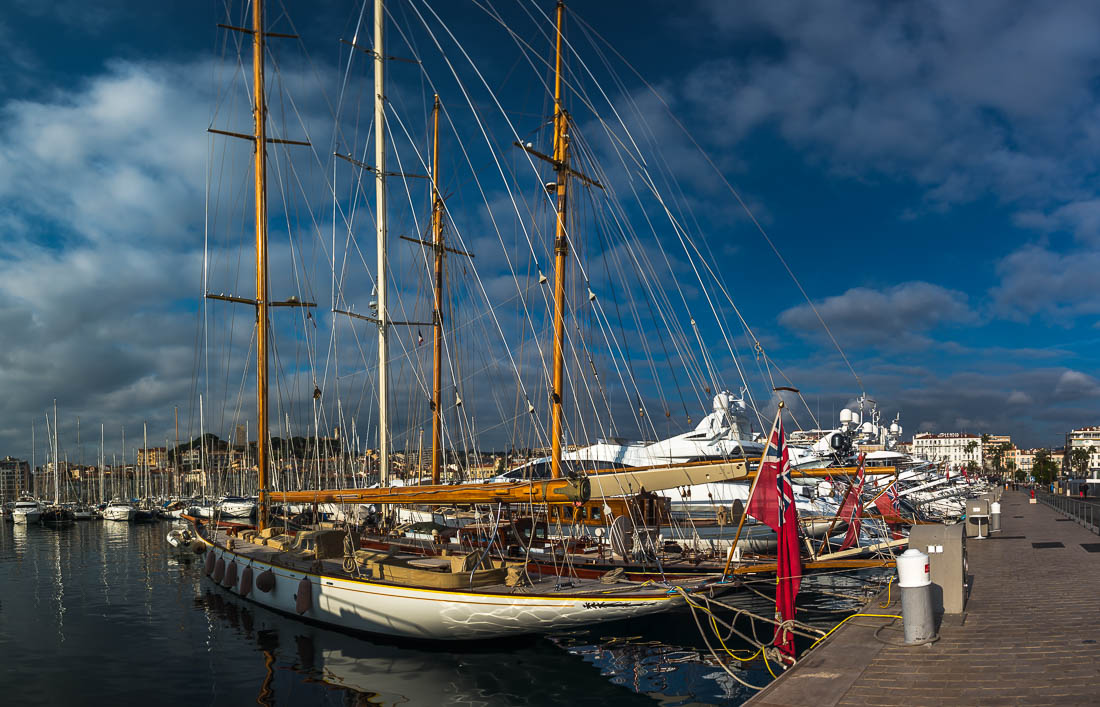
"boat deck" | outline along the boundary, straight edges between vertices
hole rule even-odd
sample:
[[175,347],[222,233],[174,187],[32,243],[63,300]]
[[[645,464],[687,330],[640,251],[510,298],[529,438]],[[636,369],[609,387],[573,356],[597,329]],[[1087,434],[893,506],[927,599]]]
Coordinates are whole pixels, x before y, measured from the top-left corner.
[[[853,619],[748,703],[755,707],[789,705],[936,705],[1097,704],[1100,675],[1100,614],[1096,611],[1089,593],[1100,579],[1100,538],[1043,504],[1029,504],[1027,493],[1006,492],[1002,498],[1001,532],[987,540],[967,542],[971,590],[964,614],[944,616],[936,643],[913,647],[888,645],[876,639],[876,632],[889,620],[870,618]],[[900,600],[895,591],[891,604],[884,608],[873,602],[866,613],[901,614]],[[901,643],[901,621],[880,630],[879,634]]]
[[[470,569],[453,570],[454,560],[461,560],[456,556],[428,556],[406,552],[374,552],[360,550],[357,554],[359,573],[349,573],[344,570],[342,558],[316,560],[312,553],[278,549],[225,534],[225,529],[219,529],[212,535],[205,536],[216,544],[225,547],[228,539],[233,539],[233,552],[253,560],[299,572],[315,574],[346,580],[435,589],[467,589],[482,594],[529,595],[551,595],[555,597],[619,597],[623,598],[666,597],[669,587],[650,582],[642,583],[623,581],[607,583],[595,578],[549,575],[528,571],[526,577],[529,582],[510,586],[502,581],[484,581],[486,570],[477,570],[484,578],[471,587],[469,581]],[[407,567],[427,582],[388,582],[375,576],[380,564],[382,570],[392,567],[397,570]],[[688,591],[698,590],[704,583],[700,578],[678,582]],[[498,572],[488,578],[505,576],[507,568],[498,561],[493,566]],[[433,579],[456,582],[457,587],[438,586]],[[316,562],[321,562],[321,572],[317,572]],[[514,567],[523,563],[508,563]]]

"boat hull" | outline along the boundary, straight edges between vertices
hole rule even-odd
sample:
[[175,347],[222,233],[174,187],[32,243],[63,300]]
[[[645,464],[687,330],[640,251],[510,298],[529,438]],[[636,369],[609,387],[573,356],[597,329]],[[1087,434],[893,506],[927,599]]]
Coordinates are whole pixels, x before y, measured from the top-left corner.
[[41,518],[41,511],[39,510],[27,511],[17,510],[12,513],[13,522],[16,524],[23,525],[38,523]]
[[[218,586],[238,595],[245,567],[251,567],[253,578],[270,569],[275,577],[275,587],[269,592],[261,591],[254,583],[246,598],[265,607],[333,627],[395,637],[447,641],[476,640],[555,631],[664,612],[682,604],[682,597],[673,591],[651,594],[645,598],[604,596],[598,594],[566,596],[539,594],[461,592],[410,587],[304,572],[269,563],[226,548],[200,536],[208,551],[227,565],[235,561],[239,569],[236,581],[230,587]],[[309,581],[309,607],[299,612],[298,596],[303,578]]]
[[103,512],[103,518],[107,520],[123,522],[128,522],[133,521],[136,511],[133,507],[125,506],[108,506]]

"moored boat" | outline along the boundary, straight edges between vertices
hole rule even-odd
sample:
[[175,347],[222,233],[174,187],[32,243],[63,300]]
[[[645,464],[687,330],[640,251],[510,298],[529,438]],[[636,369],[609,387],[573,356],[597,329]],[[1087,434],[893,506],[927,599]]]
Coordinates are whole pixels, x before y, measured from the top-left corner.
[[41,504],[35,499],[28,497],[21,497],[15,504],[12,509],[12,519],[15,524],[24,525],[38,523],[42,515],[43,508]]
[[103,518],[106,520],[122,522],[130,522],[134,520],[136,513],[136,508],[131,504],[120,499],[112,499],[102,511]]

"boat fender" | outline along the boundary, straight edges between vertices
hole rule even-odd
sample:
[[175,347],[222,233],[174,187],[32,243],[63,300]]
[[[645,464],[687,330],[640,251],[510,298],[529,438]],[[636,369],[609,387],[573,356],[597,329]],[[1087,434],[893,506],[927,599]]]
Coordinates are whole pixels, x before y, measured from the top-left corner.
[[200,540],[196,539],[191,543],[191,549],[195,554],[200,555],[206,552],[206,544]]
[[226,569],[225,576],[222,585],[229,588],[233,588],[236,584],[238,577],[238,566],[234,559],[229,564]]
[[247,565],[244,569],[241,574],[239,589],[239,595],[246,598],[251,591],[253,582],[253,571],[251,565]]
[[214,568],[216,557],[214,553],[209,553],[205,559],[204,568],[204,575],[209,577]]
[[258,575],[255,582],[256,588],[265,593],[268,593],[273,591],[276,585],[275,576],[272,570],[268,569]]
[[303,614],[311,608],[312,604],[312,583],[307,575],[301,579],[298,586],[298,591],[295,597],[296,603],[296,610],[298,614]]
[[219,557],[216,561],[214,567],[211,577],[214,582],[220,583],[224,576],[225,576],[226,564],[223,558]]

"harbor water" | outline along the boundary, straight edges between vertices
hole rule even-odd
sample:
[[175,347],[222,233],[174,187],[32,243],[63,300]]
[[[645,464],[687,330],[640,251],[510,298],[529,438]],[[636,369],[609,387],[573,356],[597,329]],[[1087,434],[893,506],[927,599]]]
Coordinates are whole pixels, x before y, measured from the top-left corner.
[[[544,637],[445,645],[398,642],[326,629],[269,611],[218,588],[201,576],[202,563],[196,556],[173,553],[165,541],[169,523],[142,525],[97,521],[60,529],[0,523],[0,653],[5,661],[0,690],[6,704],[102,704],[106,702],[176,704],[481,705],[738,705],[754,693],[729,677],[708,652],[688,611]],[[764,686],[771,678],[762,662],[733,667],[746,682]],[[757,611],[768,612],[767,602],[760,598]],[[748,646],[728,643],[733,650]]]

